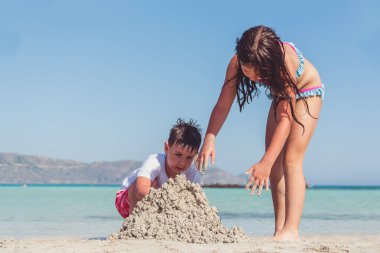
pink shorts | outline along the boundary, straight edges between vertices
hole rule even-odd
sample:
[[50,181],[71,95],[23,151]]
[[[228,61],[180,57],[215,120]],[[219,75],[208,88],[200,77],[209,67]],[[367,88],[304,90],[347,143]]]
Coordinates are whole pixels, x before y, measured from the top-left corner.
[[119,190],[116,194],[115,204],[116,208],[121,216],[126,219],[129,215],[129,211],[130,205],[128,195],[128,187],[127,189],[121,190]]

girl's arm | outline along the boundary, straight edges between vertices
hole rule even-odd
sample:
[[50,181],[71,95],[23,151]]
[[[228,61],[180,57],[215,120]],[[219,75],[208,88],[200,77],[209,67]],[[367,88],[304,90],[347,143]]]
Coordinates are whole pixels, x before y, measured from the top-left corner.
[[[291,108],[289,102],[284,100],[279,102],[275,115],[277,122],[272,138],[267,148],[265,153],[260,161],[251,167],[245,174],[252,174],[246,186],[247,190],[254,182],[251,192],[252,195],[258,186],[259,188],[257,194],[260,195],[262,189],[265,184],[267,190],[269,190],[269,176],[273,165],[279,155],[285,144],[288,138],[291,128],[294,119],[291,112]],[[298,63],[298,58],[294,59],[295,56],[292,57],[288,54],[285,58],[286,64],[289,72],[294,80],[296,80],[295,74]],[[295,110],[296,102],[296,97],[294,93],[289,86],[286,91],[291,97],[291,101],[293,109]]]
[[[284,146],[287,139],[289,135],[293,119],[291,112],[290,105],[287,101],[282,101],[278,103],[276,114],[277,124],[275,129],[271,140],[262,159],[265,162],[271,165],[273,165]],[[293,92],[291,92],[292,96],[292,105],[295,109],[295,96]]]
[[215,163],[215,138],[222,126],[229,113],[232,104],[235,98],[236,94],[236,87],[235,89],[237,70],[238,64],[236,54],[231,59],[228,65],[224,84],[217,102],[211,114],[203,145],[196,161],[198,170],[202,170],[207,168],[208,161],[208,157],[211,156],[212,158],[212,163]]
[[[267,148],[265,153],[260,161],[251,167],[245,174],[252,174],[246,186],[247,191],[253,182],[254,184],[251,191],[252,195],[258,186],[259,188],[257,195],[260,195],[264,184],[267,191],[269,190],[269,176],[273,165],[284,146],[288,138],[290,132],[293,119],[291,112],[290,105],[287,101],[280,101],[277,107],[276,114],[277,124],[274,131],[272,138]],[[295,93],[290,93],[292,97],[292,105],[295,109]]]
[[[271,140],[261,161],[267,163],[272,166],[283,148],[288,137],[290,132],[291,126],[293,122],[293,118],[291,113],[291,109],[290,105],[288,101],[280,101],[277,107],[276,114],[277,125],[275,129]],[[298,67],[299,61],[298,57],[295,54],[293,49],[287,46],[285,50],[286,55],[285,60],[288,71],[294,80],[296,80],[295,72]],[[295,111],[296,96],[292,89],[288,86],[285,91],[291,96],[292,107]]]

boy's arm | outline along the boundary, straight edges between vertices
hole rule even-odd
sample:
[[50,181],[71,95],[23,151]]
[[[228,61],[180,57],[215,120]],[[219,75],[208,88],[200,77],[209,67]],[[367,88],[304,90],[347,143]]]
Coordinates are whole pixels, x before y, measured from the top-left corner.
[[130,186],[128,194],[129,196],[129,202],[130,208],[129,210],[131,214],[134,208],[137,203],[138,202],[147,195],[149,194],[150,188],[157,184],[157,182],[155,179],[153,182],[148,178],[139,176],[134,183]]
[[156,184],[155,182],[159,172],[160,164],[157,158],[156,154],[149,156],[142,166],[137,170],[137,177],[135,181],[129,189],[130,213],[131,213],[135,205],[139,201],[145,196],[149,194],[150,188]]
[[152,183],[151,180],[145,177],[137,177],[136,182],[136,187],[135,185],[136,190],[135,194],[138,202],[139,201],[145,196],[148,195],[150,190],[151,184]]
[[137,172],[136,185],[136,195],[140,201],[145,195],[149,194],[150,187],[155,187],[160,170],[160,163],[157,158],[156,154],[148,157],[148,158],[145,162],[142,167],[139,168]]

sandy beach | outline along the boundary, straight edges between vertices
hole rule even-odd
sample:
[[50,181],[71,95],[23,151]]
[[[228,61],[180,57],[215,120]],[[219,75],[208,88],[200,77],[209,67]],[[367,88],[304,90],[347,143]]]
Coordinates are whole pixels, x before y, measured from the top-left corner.
[[253,238],[253,242],[247,243],[223,244],[224,243],[212,244],[197,244],[176,242],[172,241],[146,240],[107,240],[104,238],[92,238],[88,239],[80,238],[71,238],[67,237],[61,238],[50,238],[4,239],[0,240],[0,252],[4,253],[9,252],[23,252],[38,253],[42,252],[69,253],[73,252],[80,253],[106,252],[110,253],[115,252],[198,252],[232,252],[236,253],[241,252],[259,253],[286,252],[380,252],[380,234],[378,235],[347,235],[343,236],[335,235],[311,236],[305,237],[297,242],[273,242],[269,237],[261,237]]

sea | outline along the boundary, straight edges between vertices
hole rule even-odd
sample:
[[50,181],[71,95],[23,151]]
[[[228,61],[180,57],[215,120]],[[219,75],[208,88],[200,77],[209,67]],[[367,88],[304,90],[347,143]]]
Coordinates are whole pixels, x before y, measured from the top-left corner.
[[[119,186],[85,185],[0,185],[0,238],[63,237],[98,238],[105,238],[119,230],[123,221],[114,206],[115,192],[119,190]],[[380,234],[380,187],[328,186],[315,186],[307,190],[305,203],[300,228],[301,235],[319,235]],[[244,189],[236,188],[205,188],[206,195],[211,205],[217,207],[222,222],[226,227],[239,226],[249,234],[255,236],[272,236],[274,228],[274,214],[270,192],[264,192],[260,197],[252,196]]]

